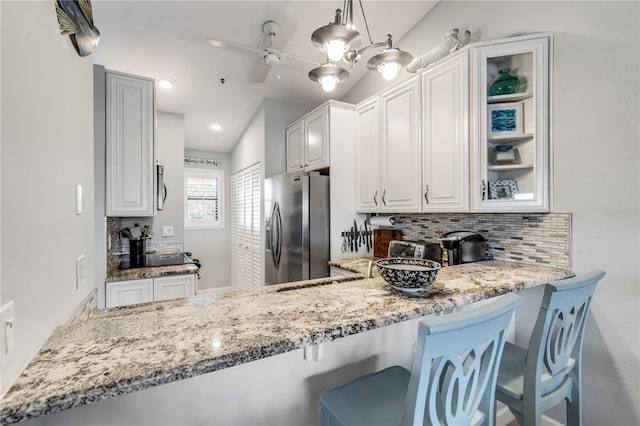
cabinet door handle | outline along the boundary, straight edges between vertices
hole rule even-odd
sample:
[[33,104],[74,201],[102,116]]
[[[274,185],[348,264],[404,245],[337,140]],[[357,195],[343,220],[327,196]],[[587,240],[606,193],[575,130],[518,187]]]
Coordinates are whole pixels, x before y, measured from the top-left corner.
[[383,205],[387,206],[386,205],[386,197],[385,199],[386,193],[386,189],[384,189],[381,197],[382,199]]
[[427,204],[429,204],[428,194],[429,192],[429,185],[426,185],[425,189],[424,196],[426,203]]
[[376,190],[373,197],[373,200],[375,204],[375,206],[378,206],[377,195],[378,195],[378,191]]
[[486,201],[486,187],[485,180],[481,180],[481,194],[483,202],[485,199]]

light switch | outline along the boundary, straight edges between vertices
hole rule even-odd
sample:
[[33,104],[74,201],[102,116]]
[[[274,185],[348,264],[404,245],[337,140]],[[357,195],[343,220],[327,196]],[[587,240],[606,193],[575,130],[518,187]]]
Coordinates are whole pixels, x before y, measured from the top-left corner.
[[78,184],[76,184],[76,215],[79,215],[83,213],[83,201],[82,190],[82,186]]
[[1,308],[0,309],[0,357],[2,360],[2,366],[5,366],[14,355],[15,351],[15,323],[14,302],[10,301]]
[[172,226],[162,226],[162,237],[170,237],[174,236],[174,227]]

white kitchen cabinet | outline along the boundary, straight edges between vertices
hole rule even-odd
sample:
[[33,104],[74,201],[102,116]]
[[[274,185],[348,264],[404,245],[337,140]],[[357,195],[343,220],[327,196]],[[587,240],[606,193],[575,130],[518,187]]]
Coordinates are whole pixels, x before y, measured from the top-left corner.
[[423,189],[422,208],[424,212],[465,212],[469,210],[469,51],[465,50],[429,69],[422,75],[422,107],[423,111],[422,132],[422,181]]
[[195,274],[191,274],[187,275],[180,275],[155,278],[153,279],[154,301],[158,301],[175,299],[188,297],[195,295]]
[[419,77],[415,77],[398,86],[360,104],[356,108],[355,161],[354,168],[356,176],[356,211],[361,213],[380,212],[420,212],[422,207],[421,198],[421,95],[420,90],[421,82]]
[[305,127],[304,162],[305,170],[315,170],[327,167],[329,166],[329,105],[325,105],[311,113],[304,119]]
[[112,282],[108,282],[106,286],[106,308],[111,308],[149,302],[153,302],[153,279],[141,279],[137,280],[132,280]]
[[153,216],[154,211],[153,170],[154,146],[154,81],[149,79],[111,72],[106,72],[106,216]]
[[330,146],[333,139],[340,139],[346,135],[353,138],[353,105],[330,100],[299,119],[287,128],[286,133],[287,173],[300,170],[309,171],[324,169],[330,166]]
[[262,180],[259,163],[232,175],[231,186],[231,284],[232,290],[246,290],[258,288],[264,284],[262,269],[263,250],[261,244],[261,226],[262,222],[261,207],[261,184]]
[[144,279],[106,282],[106,308],[111,308],[150,302],[190,297],[195,295],[196,281],[196,274],[179,275]]
[[421,174],[421,93],[420,89],[421,81],[419,77],[415,77],[385,92],[380,96],[381,114],[380,155],[381,160],[380,183],[380,212],[420,212],[422,207]]
[[378,96],[357,106],[355,110],[356,123],[355,128],[355,173],[356,211],[365,213],[370,212],[380,212],[380,100]]
[[305,150],[304,143],[304,121],[300,120],[286,129],[286,138],[287,172],[298,170],[304,168],[304,154]]
[[[472,102],[473,114],[477,121],[472,147],[472,196],[474,210],[478,212],[548,212],[550,196],[550,102],[552,43],[552,34],[542,34],[490,42],[472,48],[472,93],[474,97]],[[488,96],[489,88],[499,75],[499,70],[507,68],[520,79],[519,93]],[[513,158],[510,164],[497,160],[496,148],[509,150]]]

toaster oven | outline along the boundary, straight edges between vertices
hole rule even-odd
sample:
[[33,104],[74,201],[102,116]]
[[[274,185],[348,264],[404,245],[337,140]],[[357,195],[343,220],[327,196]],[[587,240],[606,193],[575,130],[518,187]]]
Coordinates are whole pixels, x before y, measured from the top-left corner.
[[394,240],[389,243],[388,257],[394,257],[417,258],[432,260],[442,264],[442,249],[439,243],[435,243],[422,241],[406,241]]

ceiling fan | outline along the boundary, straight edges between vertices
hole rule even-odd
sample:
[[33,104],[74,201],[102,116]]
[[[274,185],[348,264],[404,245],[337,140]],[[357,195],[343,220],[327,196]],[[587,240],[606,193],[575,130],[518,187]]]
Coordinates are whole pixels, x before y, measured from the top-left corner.
[[255,82],[264,82],[272,66],[278,66],[282,65],[302,70],[306,72],[311,68],[320,65],[316,62],[284,53],[284,49],[293,36],[297,28],[297,23],[294,23],[291,19],[285,18],[281,26],[277,21],[268,21],[263,24],[263,33],[268,37],[269,42],[263,49],[255,48],[235,43],[209,38],[206,40],[208,44],[215,47],[236,49],[259,54],[260,61],[255,78]]

